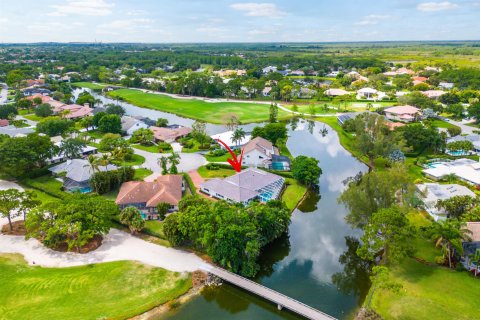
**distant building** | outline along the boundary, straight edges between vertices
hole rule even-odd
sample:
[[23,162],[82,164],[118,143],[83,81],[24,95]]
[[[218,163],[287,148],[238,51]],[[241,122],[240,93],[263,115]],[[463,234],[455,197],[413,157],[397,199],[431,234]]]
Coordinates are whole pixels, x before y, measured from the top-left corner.
[[24,95],[25,96],[29,96],[37,94],[46,95],[50,95],[51,93],[51,91],[47,89],[41,88],[27,88],[23,90],[22,91]]
[[444,82],[440,82],[439,85],[440,88],[449,90],[453,88],[454,87],[454,83]]
[[[47,160],[46,161],[47,164],[54,164],[69,160],[66,157],[63,152],[62,152],[57,155]],[[81,157],[86,157],[90,155],[98,153],[97,152],[97,148],[92,146],[88,146],[83,147],[80,153]],[[54,144],[58,147],[62,146],[61,145],[61,142],[57,142]]]
[[407,105],[403,106],[397,106],[388,108],[384,110],[386,118],[390,120],[405,122],[409,122],[414,121],[417,117],[421,115],[421,110],[415,107]]
[[47,103],[51,101],[52,99],[52,98],[46,95],[44,95],[40,93],[36,93],[31,95],[27,97],[26,98],[26,99],[32,101],[32,102],[37,98],[41,99],[42,102],[40,103]]
[[469,196],[475,198],[476,194],[466,187],[456,184],[449,184],[427,183],[417,185],[417,194],[423,203],[426,211],[433,217],[435,221],[439,220],[443,220],[447,218],[447,214],[444,208],[437,208],[438,201],[443,200],[447,200],[453,197],[458,196]]
[[422,93],[429,98],[433,99],[437,99],[441,96],[446,93],[445,91],[441,90],[426,90],[428,91],[423,91]]
[[269,66],[262,69],[263,74],[267,74],[271,72],[277,72],[277,70],[278,70],[276,66]]
[[[70,192],[79,191],[83,193],[87,193],[92,191],[90,180],[94,173],[93,169],[88,160],[80,159],[72,159],[60,164],[53,167],[49,168],[49,171],[58,176],[62,177],[64,189]],[[115,170],[118,168],[114,165],[110,164],[106,166],[100,166],[95,170],[102,172]]]
[[201,184],[200,189],[203,192],[213,197],[231,202],[246,204],[254,200],[258,200],[264,202],[277,199],[282,191],[285,180],[279,176],[268,172],[253,168],[249,168],[238,173],[230,177],[223,179],[211,179]]
[[76,119],[81,118],[92,115],[92,113],[93,109],[88,106],[88,103],[83,106],[75,104],[65,105],[64,104],[53,108],[53,113],[57,114],[65,112],[65,113],[62,118],[71,119]]
[[371,88],[366,87],[368,88],[363,88],[357,91],[358,98],[371,99],[379,92],[375,89]]
[[351,93],[345,90],[341,89],[331,88],[333,89],[328,89],[323,93],[328,96],[338,96],[347,95]]
[[6,119],[0,119],[0,127],[5,127],[9,126],[9,121]]
[[123,183],[121,187],[115,202],[121,209],[130,206],[134,207],[141,211],[142,217],[147,220],[159,219],[157,205],[163,202],[170,204],[169,212],[178,210],[178,203],[180,202],[184,190],[183,179],[181,175],[164,175],[159,177],[154,181],[150,182],[140,181],[131,181]]

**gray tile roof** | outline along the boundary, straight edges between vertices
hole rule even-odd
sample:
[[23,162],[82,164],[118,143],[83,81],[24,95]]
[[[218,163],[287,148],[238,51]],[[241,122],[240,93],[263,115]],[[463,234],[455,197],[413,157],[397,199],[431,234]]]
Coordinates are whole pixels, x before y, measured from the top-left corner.
[[223,180],[219,179],[212,179],[205,182],[200,186],[215,192],[224,197],[237,202],[247,201],[261,194],[257,191],[279,180],[283,180],[283,178],[277,175],[261,170],[253,168],[249,168]]
[[[88,161],[81,159],[72,159],[60,164],[49,169],[52,173],[59,174],[65,172],[67,178],[77,182],[81,182],[88,181],[94,173]],[[118,168],[114,165],[110,165],[105,166],[99,166],[98,169],[100,171],[110,171]]]

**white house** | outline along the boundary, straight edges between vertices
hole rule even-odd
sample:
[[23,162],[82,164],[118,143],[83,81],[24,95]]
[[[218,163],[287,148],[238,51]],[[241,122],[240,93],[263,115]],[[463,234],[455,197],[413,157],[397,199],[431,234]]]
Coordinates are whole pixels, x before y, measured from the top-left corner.
[[357,94],[358,98],[372,99],[378,92],[376,89],[370,88],[366,87],[368,88],[363,88],[357,91]]
[[440,162],[431,163],[427,164],[428,168],[423,170],[423,171],[427,177],[433,180],[439,180],[449,175],[453,175],[462,180],[468,183],[475,185],[480,185],[480,162],[465,158],[461,158],[453,161],[449,161],[445,160]]
[[330,88],[332,89],[327,89],[324,93],[325,95],[330,96],[338,96],[347,95],[351,93],[347,91],[342,89]]
[[417,194],[423,203],[425,210],[433,217],[435,221],[439,220],[443,220],[447,218],[447,215],[444,208],[438,208],[437,205],[438,201],[442,200],[446,200],[456,196],[465,196],[476,197],[475,193],[466,187],[456,184],[449,184],[427,183],[417,185]]
[[277,72],[277,70],[278,70],[276,66],[269,66],[262,69],[263,74],[267,74],[271,72]]
[[278,149],[269,141],[265,139],[260,137],[256,137],[248,142],[243,149],[244,151],[243,156],[242,165],[248,166],[259,167],[263,167],[268,168],[271,163],[273,155],[279,155]]
[[129,136],[133,135],[134,132],[140,129],[146,129],[150,127],[145,123],[144,122],[129,116],[123,116],[121,120],[122,124],[122,131],[123,131]]

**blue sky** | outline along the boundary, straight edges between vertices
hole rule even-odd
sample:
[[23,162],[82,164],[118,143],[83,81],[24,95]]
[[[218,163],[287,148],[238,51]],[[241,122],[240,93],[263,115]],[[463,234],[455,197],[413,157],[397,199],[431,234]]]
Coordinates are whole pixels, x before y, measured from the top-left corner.
[[27,42],[48,41],[71,42],[77,41],[130,42],[225,42],[356,41],[414,40],[480,40],[480,0],[421,1],[413,0],[279,0],[253,1],[227,0],[50,0],[35,1],[14,0],[0,0],[0,42]]

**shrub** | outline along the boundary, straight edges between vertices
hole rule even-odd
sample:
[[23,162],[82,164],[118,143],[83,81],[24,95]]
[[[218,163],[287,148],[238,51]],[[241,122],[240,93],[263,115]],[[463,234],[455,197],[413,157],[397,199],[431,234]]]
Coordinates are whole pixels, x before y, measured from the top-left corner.
[[171,145],[165,142],[160,142],[162,143],[158,143],[158,147],[160,152],[162,153],[167,151],[172,150],[172,149]]
[[207,170],[219,170],[220,168],[218,164],[213,163],[209,163],[205,166]]
[[124,182],[133,180],[135,172],[133,168],[129,167],[125,167],[117,170],[108,171],[104,172],[97,172],[91,177],[90,183],[94,191],[99,194],[103,194],[113,190],[119,187]]

